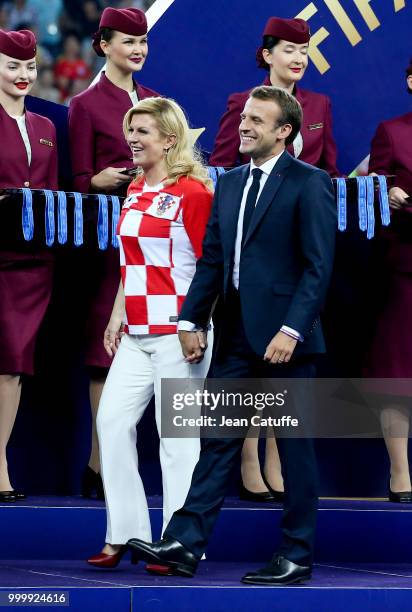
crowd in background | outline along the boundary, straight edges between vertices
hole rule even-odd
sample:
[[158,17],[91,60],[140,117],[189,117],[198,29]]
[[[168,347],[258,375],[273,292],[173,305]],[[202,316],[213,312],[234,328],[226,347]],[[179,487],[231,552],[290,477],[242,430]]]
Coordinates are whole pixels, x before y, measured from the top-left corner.
[[105,61],[96,55],[91,46],[91,36],[98,30],[101,13],[108,6],[119,8],[126,7],[134,7],[146,11],[154,0],[0,0],[0,28],[7,30],[31,29],[35,34],[38,42],[37,50],[38,78],[31,94],[50,101],[68,105],[72,97],[87,88],[93,78]]

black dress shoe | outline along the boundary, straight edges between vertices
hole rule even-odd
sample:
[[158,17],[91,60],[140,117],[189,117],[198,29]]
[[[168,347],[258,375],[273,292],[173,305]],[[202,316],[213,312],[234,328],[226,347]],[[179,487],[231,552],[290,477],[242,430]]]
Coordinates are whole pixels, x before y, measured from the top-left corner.
[[258,492],[253,492],[249,490],[241,482],[239,489],[239,498],[244,501],[263,502],[273,502],[277,500],[275,498],[270,491]]
[[15,502],[17,499],[14,491],[10,490],[8,491],[0,491],[0,502],[5,503]]
[[389,492],[388,496],[390,502],[399,503],[412,503],[412,491],[397,492],[393,492],[389,487]]
[[271,487],[264,474],[262,472],[262,477],[265,484],[268,490],[271,494],[276,502],[279,503],[283,504],[284,502],[284,492],[275,490]]
[[260,569],[255,572],[249,572],[242,578],[242,582],[248,584],[253,584],[271,586],[276,586],[289,585],[311,579],[311,567],[307,566],[300,566],[277,554],[265,568]]
[[81,483],[81,495],[86,498],[93,498],[96,494],[97,499],[105,501],[102,479],[100,473],[96,473],[88,464],[84,470],[82,474]]
[[165,575],[165,569],[171,570],[169,575],[178,575],[187,577],[191,577],[195,574],[199,560],[195,555],[189,551],[175,539],[166,536],[159,541],[152,543],[148,543],[138,539],[132,539],[128,541],[127,545],[139,560],[143,560],[150,564],[150,572]]

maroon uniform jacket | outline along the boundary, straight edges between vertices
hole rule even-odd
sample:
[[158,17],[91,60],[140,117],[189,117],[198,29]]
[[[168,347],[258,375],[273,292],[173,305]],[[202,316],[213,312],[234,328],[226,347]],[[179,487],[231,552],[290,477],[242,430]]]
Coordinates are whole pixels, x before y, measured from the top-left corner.
[[[395,378],[412,378],[412,209],[391,210],[391,224],[380,233],[384,239],[387,269],[389,273],[389,284],[386,291],[386,297],[376,328],[375,335],[367,361],[364,375],[368,377]],[[369,167],[369,171],[382,175],[395,175],[392,185],[402,188],[408,195],[412,195],[412,112],[383,122],[379,125],[372,141]]]
[[[92,177],[107,167],[133,167],[130,149],[126,142],[122,128],[124,115],[132,106],[132,102],[128,92],[116,86],[102,73],[99,81],[93,86],[73,98],[70,104],[69,113],[69,130],[74,190],[84,193],[90,192],[90,183]],[[136,83],[136,90],[139,99],[159,96],[157,92]]]
[[[332,121],[330,100],[327,96],[296,87],[295,95],[303,110],[303,121],[301,129],[301,133],[303,140],[303,149],[299,156],[301,160],[325,170],[333,177],[341,175],[336,167],[337,153],[336,145],[332,131]],[[249,162],[249,157],[239,153],[240,140],[238,130],[240,122],[240,115],[249,96],[251,90],[239,93],[235,93],[229,96],[227,104],[227,109],[221,119],[212,154],[209,161],[210,165],[227,167],[231,167]],[[267,77],[263,84],[270,85],[269,77]],[[293,156],[293,147],[289,146],[288,150]]]
[[[0,161],[0,188],[21,188],[26,186],[32,189],[39,189],[46,188],[54,190],[58,189],[58,162],[56,133],[55,126],[48,118],[26,110],[25,115],[26,125],[32,151],[31,164],[29,165],[26,149],[16,120],[8,115],[0,104],[0,130],[1,138]],[[33,254],[30,243],[26,243],[27,249],[18,252],[0,251],[0,259],[22,259],[32,258]],[[36,252],[36,257],[43,259],[52,259],[52,253],[46,249]],[[16,229],[21,233],[21,228]]]
[[[383,175],[395,175],[392,185],[402,188],[408,195],[412,195],[412,112],[383,122],[378,127],[371,144],[371,151],[368,171]],[[388,249],[388,261],[390,269],[412,273],[412,246],[410,239],[400,238],[400,234],[412,230],[412,209],[408,208],[403,211],[391,211],[391,225],[381,234],[386,238]]]
[[[36,337],[48,305],[52,291],[53,257],[51,251],[46,248],[37,250],[29,241],[20,251],[0,250],[0,340],[0,374],[33,373],[33,357]],[[25,146],[16,121],[0,106],[0,131],[1,137],[0,160],[0,187],[8,187],[21,188],[27,186],[33,189],[49,188],[56,191],[58,180],[56,134],[54,125],[48,118],[28,111],[25,112],[26,125],[32,152],[31,164],[29,165]],[[14,233],[22,233],[21,227],[11,228]],[[38,230],[35,225],[35,235]]]
[[29,183],[29,187],[33,189],[47,188],[57,190],[57,156],[56,133],[54,125],[50,120],[45,117],[26,110],[25,115],[27,129],[32,151],[32,160],[29,167],[26,149],[18,127],[17,121],[8,115],[0,105],[0,129],[1,139],[0,162],[0,187],[12,187],[19,188],[24,187],[24,183]]
[[375,135],[372,141],[369,168],[369,172],[374,172],[378,174],[391,175],[395,175],[393,185],[402,188],[408,195],[412,196],[412,112],[406,114],[396,118],[382,122],[378,127]]
[[[128,92],[116,86],[102,73],[98,83],[73,98],[69,110],[69,130],[74,190],[84,193],[93,192],[90,184],[92,177],[107,167],[133,167],[132,156],[123,133],[123,118],[133,104]],[[105,329],[109,320],[120,279],[119,262],[119,254],[112,249],[89,256],[86,268],[94,281],[88,284],[89,302],[87,318],[86,356],[86,365],[104,368],[110,367],[111,361],[104,350],[102,340]],[[135,88],[139,99],[160,96],[154,91],[135,83]],[[126,195],[128,182],[115,193],[121,196]]]

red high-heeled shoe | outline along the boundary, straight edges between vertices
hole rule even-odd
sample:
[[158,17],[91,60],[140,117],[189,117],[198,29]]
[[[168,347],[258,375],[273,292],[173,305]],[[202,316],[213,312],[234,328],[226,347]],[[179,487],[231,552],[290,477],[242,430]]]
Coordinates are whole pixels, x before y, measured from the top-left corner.
[[[102,568],[116,568],[123,556],[127,552],[127,548],[124,544],[117,553],[111,555],[104,553],[100,553],[91,557],[86,562],[95,567]],[[131,564],[138,564],[138,559],[132,550],[131,559]]]
[[169,576],[174,575],[173,569],[167,566],[160,565],[156,564],[151,564],[147,563],[145,568],[148,573],[158,575],[162,575]]

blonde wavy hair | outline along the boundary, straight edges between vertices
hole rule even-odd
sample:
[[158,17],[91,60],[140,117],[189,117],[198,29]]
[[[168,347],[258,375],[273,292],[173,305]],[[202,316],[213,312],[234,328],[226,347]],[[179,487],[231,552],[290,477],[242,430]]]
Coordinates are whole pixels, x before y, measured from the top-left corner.
[[[172,98],[151,97],[141,100],[126,113],[123,122],[123,133],[127,137],[133,116],[137,114],[147,114],[153,117],[160,132],[164,137],[172,134],[176,136],[176,143],[169,148],[165,157],[168,178],[165,184],[169,185],[175,183],[182,177],[190,177],[202,183],[212,191],[213,185],[200,153],[194,144],[191,135],[187,119],[183,110]],[[142,169],[136,176],[137,181],[143,173]]]

